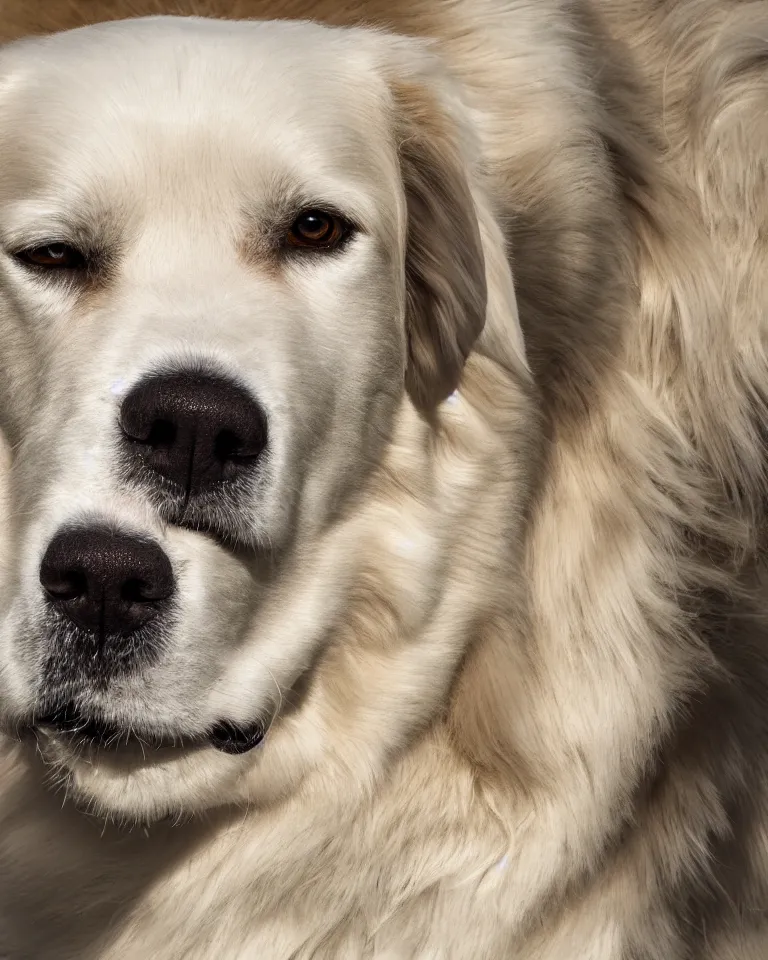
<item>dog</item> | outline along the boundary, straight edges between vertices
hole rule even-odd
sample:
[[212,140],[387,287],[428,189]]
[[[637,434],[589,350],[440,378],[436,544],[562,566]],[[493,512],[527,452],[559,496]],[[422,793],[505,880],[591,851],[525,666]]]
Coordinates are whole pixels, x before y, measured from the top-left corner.
[[768,3],[724,0],[321,0],[249,0],[235,3],[53,2],[36,6],[5,0],[0,58],[0,424],[3,441],[0,546],[0,955],[8,960],[310,960],[757,960],[768,955],[768,656],[762,579],[766,404]]

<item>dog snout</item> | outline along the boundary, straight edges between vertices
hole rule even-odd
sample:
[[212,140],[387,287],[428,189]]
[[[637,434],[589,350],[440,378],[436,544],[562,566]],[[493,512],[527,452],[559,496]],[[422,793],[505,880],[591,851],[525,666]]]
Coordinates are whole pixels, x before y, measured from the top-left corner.
[[40,566],[40,581],[51,607],[62,616],[88,634],[101,639],[97,647],[107,660],[114,652],[107,641],[111,637],[127,637],[154,620],[166,607],[175,590],[173,570],[169,558],[154,541],[99,527],[73,528],[59,531],[48,545]]
[[125,445],[140,459],[142,466],[171,484],[186,500],[241,477],[253,468],[266,447],[267,439],[266,417],[262,408],[249,392],[238,384],[222,377],[192,372],[153,376],[143,380],[127,395],[121,407],[120,420]]

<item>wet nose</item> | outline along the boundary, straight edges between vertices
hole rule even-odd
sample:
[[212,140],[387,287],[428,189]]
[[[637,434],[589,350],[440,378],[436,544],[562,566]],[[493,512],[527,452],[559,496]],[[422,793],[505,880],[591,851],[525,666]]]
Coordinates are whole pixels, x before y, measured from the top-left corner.
[[75,527],[59,531],[49,543],[41,563],[40,580],[51,606],[70,621],[87,631],[104,637],[130,635],[156,618],[165,608],[174,591],[174,576],[169,558],[154,541],[99,527]]
[[173,485],[188,498],[240,478],[254,467],[267,444],[267,424],[263,409],[244,387],[224,378],[202,373],[179,372],[145,378],[126,397],[121,407],[120,420],[125,443],[136,453],[144,466]]

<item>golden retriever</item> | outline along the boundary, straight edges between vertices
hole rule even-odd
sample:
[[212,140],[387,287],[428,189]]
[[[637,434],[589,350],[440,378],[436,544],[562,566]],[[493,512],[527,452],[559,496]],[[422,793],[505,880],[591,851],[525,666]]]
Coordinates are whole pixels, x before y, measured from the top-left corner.
[[767,0],[252,0],[199,3],[4,0],[0,30],[0,48],[0,425],[4,446],[0,564],[0,713],[6,733],[0,763],[0,957],[11,960],[760,960],[768,956],[768,652],[759,575],[765,495],[768,89]]

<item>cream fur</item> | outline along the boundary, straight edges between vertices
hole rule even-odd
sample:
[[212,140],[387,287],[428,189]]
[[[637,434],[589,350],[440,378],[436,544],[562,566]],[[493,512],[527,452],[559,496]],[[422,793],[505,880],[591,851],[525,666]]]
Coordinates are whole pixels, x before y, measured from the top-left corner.
[[[75,510],[94,510],[157,535],[184,576],[182,626],[157,671],[102,698],[101,709],[196,727],[228,711],[280,709],[261,750],[235,759],[209,750],[81,751],[54,735],[4,746],[0,818],[0,955],[12,960],[246,960],[572,960],[757,960],[768,954],[768,661],[759,568],[764,541],[766,230],[766,2],[614,0],[441,0],[199,3],[50,3],[39,9],[5,0],[3,39],[155,11],[317,20],[356,32],[300,25],[235,25],[217,49],[205,25],[123,25],[0,49],[0,230],[4,242],[63,196],[123,205],[123,253],[108,283],[82,294],[32,291],[3,254],[0,277],[0,423],[8,442],[0,582],[0,705],[11,729],[33,707],[41,654],[27,636],[36,612],[36,568],[47,537]],[[167,527],[143,498],[110,480],[107,434],[117,404],[106,384],[137,376],[161,355],[206,351],[264,390],[284,430],[264,501],[242,517],[244,535],[291,541],[267,572],[196,533]],[[243,182],[266,204],[275,180],[268,151],[249,168],[248,123],[293,146],[290,178],[314,175],[360,209],[369,231],[348,272],[287,273],[262,260],[245,264],[231,241]],[[108,119],[101,86],[140,123],[131,141]],[[147,120],[147,102],[170,130],[197,122],[186,148]],[[318,418],[318,396],[339,396],[338,416]]]

